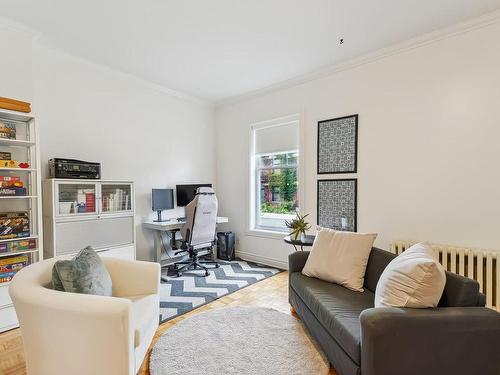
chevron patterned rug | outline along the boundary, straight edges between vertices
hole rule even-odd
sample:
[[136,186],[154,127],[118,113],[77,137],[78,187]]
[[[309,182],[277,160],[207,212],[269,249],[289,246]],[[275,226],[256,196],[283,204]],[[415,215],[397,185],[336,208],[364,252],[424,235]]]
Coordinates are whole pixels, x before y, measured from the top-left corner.
[[221,297],[276,274],[282,271],[278,269],[246,261],[237,260],[235,261],[219,261],[220,268],[212,269],[210,265],[210,276],[204,277],[204,271],[197,270],[185,271],[181,277],[168,277],[166,268],[162,276],[167,276],[168,282],[162,281],[160,288],[160,321],[161,323],[188,312],[198,307]]

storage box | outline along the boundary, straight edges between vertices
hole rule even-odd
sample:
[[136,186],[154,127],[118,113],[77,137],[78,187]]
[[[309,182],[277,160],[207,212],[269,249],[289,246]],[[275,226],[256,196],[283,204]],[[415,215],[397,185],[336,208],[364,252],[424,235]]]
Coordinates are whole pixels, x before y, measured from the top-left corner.
[[14,256],[10,257],[0,258],[0,283],[9,282],[14,276],[18,271],[25,267],[29,264],[29,255],[20,255],[18,256]]
[[12,123],[9,123],[4,120],[0,122],[0,138],[15,139],[16,139],[16,125]]
[[25,250],[35,250],[37,246],[36,239],[23,239],[23,240],[4,242],[5,243],[0,243],[0,253],[17,252]]
[[24,186],[23,182],[19,181],[0,181],[0,187],[4,188],[19,187],[24,187]]
[[18,167],[17,162],[14,160],[0,160],[0,167],[13,168],[14,168]]
[[11,153],[9,152],[0,152],[0,160],[11,160]]
[[22,187],[0,187],[0,196],[26,196],[27,191],[26,188]]
[[0,176],[0,182],[20,182],[21,180],[19,176]]
[[7,239],[27,237],[30,235],[30,222],[28,212],[12,212],[8,213],[0,213],[0,239]]

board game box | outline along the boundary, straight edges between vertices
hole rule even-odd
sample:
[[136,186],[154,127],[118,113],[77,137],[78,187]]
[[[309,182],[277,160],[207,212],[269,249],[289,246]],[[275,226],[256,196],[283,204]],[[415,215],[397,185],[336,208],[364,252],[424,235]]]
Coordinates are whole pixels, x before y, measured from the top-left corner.
[[7,213],[0,213],[0,239],[9,239],[27,237],[30,235],[30,223],[29,216],[28,212],[9,212]]

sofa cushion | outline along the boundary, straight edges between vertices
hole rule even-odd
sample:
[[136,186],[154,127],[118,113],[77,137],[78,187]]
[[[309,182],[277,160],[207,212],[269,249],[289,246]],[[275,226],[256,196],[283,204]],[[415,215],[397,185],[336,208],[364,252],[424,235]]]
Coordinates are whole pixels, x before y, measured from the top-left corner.
[[352,290],[363,292],[363,282],[367,264],[373,243],[377,236],[375,233],[361,233],[342,231],[337,231],[332,229],[322,228],[317,234],[309,256],[302,271],[304,275],[317,278],[326,281],[339,284]]
[[430,246],[424,243],[419,243],[412,246],[390,262],[383,272],[378,283],[375,294],[375,307],[398,307],[421,308],[435,308],[442,296],[446,281],[445,270],[443,266],[437,261],[434,252]]
[[308,307],[324,327],[355,363],[360,364],[361,357],[360,350],[360,326],[359,317],[362,311],[366,309],[374,306],[374,295],[371,291],[357,292],[353,291],[341,286],[305,276],[299,272],[295,272],[290,275],[290,286]]
[[[479,285],[477,281],[450,272],[446,272],[446,283],[444,291],[438,306],[443,307],[457,307],[484,306],[484,302],[479,291]],[[375,293],[377,284],[382,273],[386,267],[397,255],[387,251],[373,247],[369,258],[365,274],[364,287]]]
[[155,321],[158,321],[158,318],[156,305],[159,303],[156,295],[139,295],[141,296],[125,297],[132,302],[132,320],[134,327],[134,344],[135,348],[139,347],[143,342],[151,326],[152,327],[156,328]]

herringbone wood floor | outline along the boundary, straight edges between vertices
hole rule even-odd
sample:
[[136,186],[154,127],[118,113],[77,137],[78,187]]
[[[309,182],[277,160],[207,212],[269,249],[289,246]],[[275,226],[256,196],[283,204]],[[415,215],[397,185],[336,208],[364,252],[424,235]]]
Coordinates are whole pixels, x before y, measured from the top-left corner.
[[[188,317],[199,312],[229,306],[241,305],[271,307],[286,313],[290,313],[287,294],[288,282],[288,276],[286,272],[281,273],[221,298],[179,317],[165,323],[160,326],[153,340],[152,347],[158,338],[170,328],[179,322]],[[19,329],[0,334],[0,375],[17,375],[26,374],[26,370],[22,348],[22,341]],[[148,365],[149,361],[149,352],[138,374],[143,375],[149,375]],[[337,375],[333,369],[329,371],[329,375]]]

